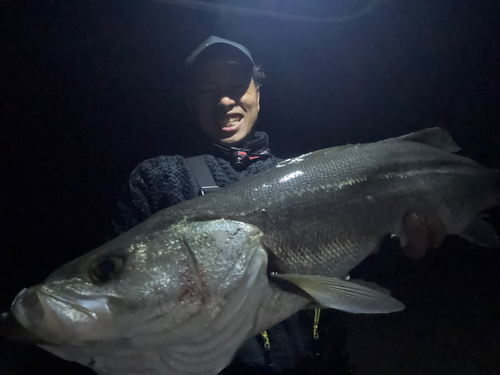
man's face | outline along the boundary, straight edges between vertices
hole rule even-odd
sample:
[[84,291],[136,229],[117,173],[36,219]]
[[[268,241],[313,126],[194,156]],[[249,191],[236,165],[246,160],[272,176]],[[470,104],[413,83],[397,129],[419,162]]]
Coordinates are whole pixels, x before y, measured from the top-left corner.
[[233,61],[215,60],[209,60],[197,69],[191,80],[190,91],[190,107],[198,120],[203,130],[214,142],[228,146],[238,146],[241,142],[251,131],[257,119],[260,106],[259,102],[260,96],[259,90],[254,81],[249,79],[241,64]]

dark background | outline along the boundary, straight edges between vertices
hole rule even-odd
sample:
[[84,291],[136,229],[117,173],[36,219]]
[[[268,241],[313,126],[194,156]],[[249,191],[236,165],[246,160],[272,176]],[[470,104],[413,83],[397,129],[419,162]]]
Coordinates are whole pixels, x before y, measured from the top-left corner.
[[[130,172],[140,161],[162,154],[184,154],[189,147],[190,136],[199,129],[189,118],[182,93],[183,60],[210,34],[230,39],[246,45],[267,75],[261,94],[260,128],[270,134],[272,151],[281,158],[340,144],[373,141],[437,125],[447,129],[463,148],[463,154],[491,167],[500,167],[499,95],[500,11],[497,0],[391,0],[368,16],[343,23],[317,24],[201,11],[146,1],[61,1],[0,1],[0,76],[1,208],[2,228],[0,248],[0,310],[6,311],[15,294],[22,288],[39,282],[58,266],[103,243],[110,224],[120,190]],[[377,281],[389,287],[408,307],[404,313],[385,316],[347,316],[351,356],[361,374],[500,374],[500,256],[498,249],[481,249],[454,237],[419,263],[398,258]],[[87,374],[91,371],[58,359],[40,350],[0,341],[0,374]],[[365,6],[366,0],[232,1],[257,8],[315,16],[351,14]],[[492,220],[499,229],[497,213]],[[375,261],[369,267],[383,267]]]

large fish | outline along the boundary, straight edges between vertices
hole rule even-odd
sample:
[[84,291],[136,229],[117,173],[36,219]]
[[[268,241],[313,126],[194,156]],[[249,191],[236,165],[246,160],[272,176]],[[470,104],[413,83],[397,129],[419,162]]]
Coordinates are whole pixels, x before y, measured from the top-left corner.
[[229,364],[236,351],[246,339],[266,329],[302,309],[318,307],[333,308],[355,313],[385,313],[403,310],[404,306],[376,285],[345,279],[350,270],[378,248],[382,238],[389,232],[399,236],[404,244],[403,217],[410,211],[422,216],[436,215],[446,224],[447,234],[458,234],[482,246],[499,246],[499,240],[491,227],[477,216],[480,211],[498,203],[500,196],[500,173],[452,153],[459,149],[445,131],[435,128],[371,144],[342,146],[318,151],[283,162],[275,168],[205,196],[165,209],[114,240],[58,269],[41,284],[22,291],[16,296],[9,313],[2,314],[1,335],[30,341],[61,357],[91,367],[99,374],[176,374],[215,374]]

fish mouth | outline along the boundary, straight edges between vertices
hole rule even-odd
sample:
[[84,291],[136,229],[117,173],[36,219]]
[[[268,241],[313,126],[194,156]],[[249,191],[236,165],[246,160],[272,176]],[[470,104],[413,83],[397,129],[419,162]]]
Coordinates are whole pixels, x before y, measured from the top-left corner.
[[58,302],[84,315],[89,319],[96,320],[97,316],[94,312],[83,306],[73,299],[65,295],[56,294],[44,285],[27,289],[25,288],[18,293],[12,302],[11,311],[0,314],[0,336],[10,340],[26,344],[44,345],[53,346],[59,346],[58,340],[52,337],[51,333],[42,328],[47,320],[52,320],[51,313],[50,300]]
[[[49,345],[78,345],[84,342],[97,340],[105,336],[107,337],[116,336],[116,330],[113,324],[107,298],[96,298],[88,299],[71,296],[61,291],[55,291],[44,285],[39,285],[20,291],[11,306],[11,312],[3,317],[4,321],[15,321],[25,329],[17,328],[17,331],[25,331],[19,334],[21,341]],[[4,336],[11,337],[15,340],[19,333],[7,331]]]
[[53,346],[57,344],[47,341],[39,337],[21,324],[12,312],[6,312],[1,314],[0,315],[0,337],[1,337],[17,342],[25,344],[29,344],[42,345]]
[[41,295],[59,302],[66,305],[79,312],[85,315],[91,319],[98,319],[97,314],[92,311],[86,307],[82,306],[81,301],[76,301],[75,299],[68,296],[63,293],[59,292],[56,294],[51,290],[45,286],[41,285],[38,291]]
[[86,307],[82,306],[81,302],[74,299],[61,292],[56,293],[44,285],[40,286],[21,290],[16,296],[12,304],[11,310],[13,314],[17,319],[19,323],[29,330],[32,325],[36,322],[45,319],[49,311],[53,310],[52,305],[56,302],[68,308],[83,314],[88,318],[92,320],[97,319],[97,315]]

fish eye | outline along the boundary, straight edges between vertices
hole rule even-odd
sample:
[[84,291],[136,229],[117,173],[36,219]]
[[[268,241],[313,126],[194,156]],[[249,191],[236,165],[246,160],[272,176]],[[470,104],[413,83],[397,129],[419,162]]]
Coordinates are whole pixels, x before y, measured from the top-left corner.
[[90,268],[89,272],[89,276],[92,282],[97,283],[104,283],[109,281],[113,279],[123,269],[124,261],[122,257],[118,255],[109,255],[95,261]]

